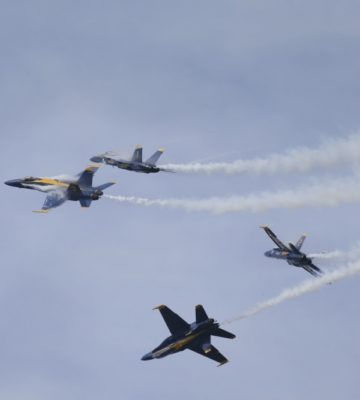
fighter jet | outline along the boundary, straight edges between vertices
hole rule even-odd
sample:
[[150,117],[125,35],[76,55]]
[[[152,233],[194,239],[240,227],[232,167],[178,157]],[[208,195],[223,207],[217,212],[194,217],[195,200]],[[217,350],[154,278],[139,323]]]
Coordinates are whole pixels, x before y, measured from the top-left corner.
[[36,210],[33,212],[46,213],[51,209],[62,205],[66,200],[79,201],[81,206],[86,208],[90,207],[92,200],[98,200],[103,194],[103,190],[113,185],[115,182],[106,183],[96,187],[92,186],[93,177],[95,173],[101,165],[89,165],[86,169],[74,178],[60,178],[31,177],[29,176],[22,179],[17,179],[6,181],[5,184],[16,187],[36,190],[47,193],[47,195],[43,206],[41,210]]
[[228,361],[215,347],[211,345],[211,336],[216,336],[231,339],[235,338],[235,335],[220,328],[218,323],[213,319],[209,318],[202,305],[196,305],[196,321],[190,325],[165,305],[161,305],[153,309],[159,309],[160,312],[166,324],[170,331],[171,335],[167,338],[156,348],[142,357],[142,360],[149,360],[161,358],[184,350],[189,349],[199,354],[218,362],[220,366],[228,362]]
[[300,251],[303,244],[306,238],[306,235],[302,235],[296,243],[295,245],[290,242],[288,247],[282,242],[281,242],[268,226],[262,226],[261,227],[273,241],[277,246],[277,247],[264,253],[265,257],[275,258],[279,259],[286,260],[288,264],[297,267],[301,267],[314,276],[319,277],[324,273],[319,268],[312,263],[312,258]]
[[160,171],[173,172],[169,170],[155,166],[158,160],[164,151],[163,149],[160,149],[153,154],[150,158],[143,162],[142,155],[142,148],[139,144],[135,150],[131,159],[129,160],[123,159],[118,156],[115,152],[106,152],[102,154],[92,157],[90,160],[97,163],[103,163],[123,169],[131,171],[146,173],[156,173]]

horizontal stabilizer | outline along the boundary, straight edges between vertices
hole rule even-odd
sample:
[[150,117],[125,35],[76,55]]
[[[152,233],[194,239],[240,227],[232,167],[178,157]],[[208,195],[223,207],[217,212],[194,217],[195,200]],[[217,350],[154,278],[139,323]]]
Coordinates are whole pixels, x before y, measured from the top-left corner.
[[316,271],[322,274],[323,274],[323,271],[312,263],[309,265]]
[[214,346],[206,344],[204,347],[200,345],[196,344],[193,345],[189,346],[189,349],[201,355],[211,359],[219,363],[218,367],[219,366],[220,366],[228,362],[228,361]]
[[92,200],[90,199],[80,199],[79,202],[80,200],[80,204],[82,208],[89,208],[92,202]]
[[103,184],[95,188],[98,190],[101,190],[102,191],[115,184],[117,183],[115,182],[110,182]]
[[217,328],[217,329],[211,332],[211,335],[220,337],[224,338],[233,339],[236,337],[235,335],[227,331],[220,328]]

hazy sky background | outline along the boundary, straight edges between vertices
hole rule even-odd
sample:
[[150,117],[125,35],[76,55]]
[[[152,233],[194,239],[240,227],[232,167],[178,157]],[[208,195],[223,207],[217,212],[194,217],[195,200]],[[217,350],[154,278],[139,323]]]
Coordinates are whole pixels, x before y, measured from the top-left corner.
[[[42,206],[45,196],[38,192],[15,189],[1,185],[2,256],[0,283],[0,398],[9,400],[30,399],[126,399],[241,398],[249,400],[359,399],[360,347],[359,276],[349,279],[227,327],[238,336],[234,341],[214,338],[213,343],[232,362],[218,369],[215,363],[188,351],[160,360],[141,362],[141,356],[159,344],[169,333],[159,313],[151,308],[164,303],[192,323],[195,305],[202,302],[211,317],[223,321],[311,276],[302,271],[262,256],[273,245],[258,227],[266,222],[285,240],[295,240],[302,232],[309,232],[304,251],[347,250],[360,241],[359,205],[222,215],[138,207],[101,199],[85,211],[71,201],[46,216],[31,213]],[[145,156],[164,146],[163,163],[208,159],[219,161],[257,157],[301,146],[317,146],[330,137],[344,137],[359,130],[360,6],[358,1],[129,1],[1,1],[1,28],[0,99],[1,181],[31,175],[48,176],[81,172],[92,155],[114,148],[130,152],[138,142],[144,145]],[[312,181],[352,175],[353,167],[299,174],[270,176],[153,174],[148,176],[105,167],[96,174],[95,184],[115,179],[119,183],[106,191],[110,194],[135,195],[153,198],[170,197],[202,198],[292,188]],[[319,267],[335,267],[321,260]]]

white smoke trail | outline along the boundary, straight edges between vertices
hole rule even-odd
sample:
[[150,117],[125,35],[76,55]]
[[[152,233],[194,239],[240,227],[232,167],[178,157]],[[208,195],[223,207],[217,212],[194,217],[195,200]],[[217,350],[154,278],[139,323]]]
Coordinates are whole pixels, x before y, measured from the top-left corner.
[[242,173],[271,174],[278,172],[283,172],[287,173],[296,172],[305,172],[317,167],[322,168],[329,168],[339,164],[359,163],[360,157],[360,134],[354,134],[345,138],[337,139],[330,139],[321,146],[315,149],[305,147],[287,151],[285,154],[273,154],[266,158],[258,158],[247,160],[237,160],[232,162],[206,163],[171,164],[163,165],[160,167],[177,172],[194,173],[206,173],[210,174],[215,173],[238,174]]
[[228,324],[252,316],[286,301],[318,290],[328,284],[333,283],[352,276],[360,272],[360,259],[332,272],[327,273],[319,278],[308,280],[295,287],[287,289],[280,293],[279,295],[260,303],[239,316],[226,320],[221,324]]
[[344,258],[346,255],[347,254],[343,252],[338,250],[334,250],[336,251],[326,252],[316,253],[308,254],[308,257],[312,258],[323,259],[327,259]]
[[328,260],[329,259],[341,259],[342,262],[350,263],[360,259],[360,242],[359,242],[354,245],[347,251],[337,250],[326,252],[308,254],[308,257],[313,258],[324,259]]
[[332,207],[342,204],[356,203],[360,201],[360,182],[355,179],[341,181],[331,181],[316,185],[310,185],[293,190],[286,190],[275,192],[265,192],[258,194],[252,194],[245,196],[232,196],[227,198],[189,199],[153,199],[123,196],[116,196],[104,195],[104,197],[117,201],[130,203],[145,206],[155,206],[179,209],[196,212],[209,212],[217,214],[240,212],[251,212],[256,213],[266,211],[271,209],[284,208],[317,207],[322,206]]

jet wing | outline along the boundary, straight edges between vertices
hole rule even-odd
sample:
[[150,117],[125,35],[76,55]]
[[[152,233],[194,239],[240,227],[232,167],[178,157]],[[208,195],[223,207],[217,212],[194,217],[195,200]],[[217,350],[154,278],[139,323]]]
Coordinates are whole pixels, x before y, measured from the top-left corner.
[[290,249],[282,242],[281,242],[275,234],[269,227],[265,226],[261,226],[261,227],[275,244],[281,249],[286,251],[290,251]]
[[188,331],[190,329],[190,325],[185,321],[178,315],[171,310],[166,306],[164,305],[160,305],[160,306],[153,308],[155,309],[159,309],[160,312],[166,324],[172,335],[174,335]]
[[64,190],[56,190],[49,193],[46,198],[43,206],[41,210],[36,210],[33,212],[45,213],[49,211],[51,209],[59,206],[63,204],[67,199],[66,191]]
[[218,367],[228,362],[228,360],[212,345],[210,345],[204,350],[202,346],[198,344],[195,345],[195,344],[187,348],[201,355],[211,359],[219,363]]

